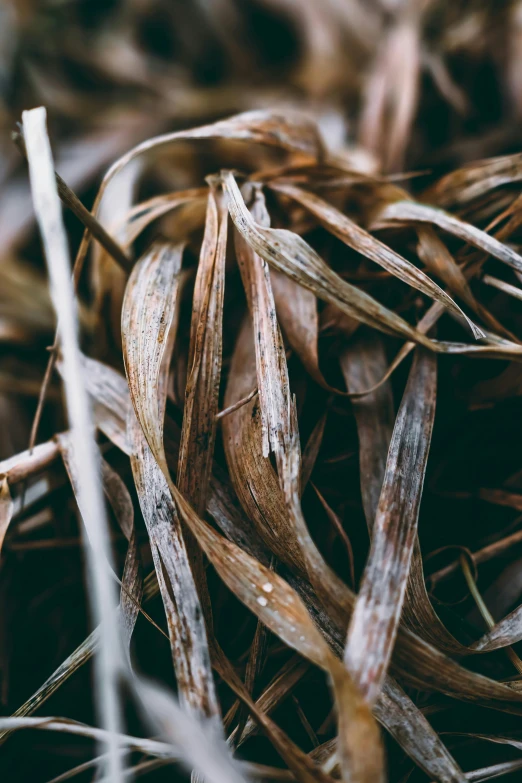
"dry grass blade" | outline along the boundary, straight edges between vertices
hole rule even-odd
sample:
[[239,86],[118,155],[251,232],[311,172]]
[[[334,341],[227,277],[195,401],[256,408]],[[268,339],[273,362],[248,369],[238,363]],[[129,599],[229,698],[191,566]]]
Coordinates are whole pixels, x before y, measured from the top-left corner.
[[46,131],[46,114],[43,108],[24,113],[23,120],[31,183],[36,215],[42,235],[51,281],[51,294],[60,325],[60,338],[64,364],[64,385],[75,453],[81,470],[80,495],[90,530],[90,546],[86,547],[90,570],[94,615],[101,625],[101,643],[97,663],[97,697],[102,724],[108,731],[109,756],[108,769],[115,782],[121,779],[121,758],[118,752],[118,738],[121,720],[116,678],[122,666],[120,640],[112,619],[112,607],[116,604],[114,584],[104,565],[106,561],[111,563],[106,517],[88,399],[82,380],[83,376],[78,342],[76,309],[71,281],[68,248],[55,181],[51,149]]
[[198,200],[202,202],[207,192],[205,188],[195,188],[190,190],[155,197],[147,201],[134,205],[127,215],[123,224],[119,229],[123,237],[123,244],[128,248],[137,238],[152,222],[181,206]]
[[166,378],[165,373],[171,358],[179,311],[178,289],[180,285],[183,245],[157,244],[136,264],[128,281],[122,311],[122,331],[123,353],[131,398],[136,414],[152,452],[160,462],[161,469],[166,471],[166,461],[163,440],[163,432],[166,398]]
[[179,519],[165,478],[143,435],[135,416],[131,413],[128,430],[132,449],[131,461],[136,489],[149,536],[154,564],[167,619],[173,659],[181,700],[197,713],[203,716],[217,718],[219,711],[211,670],[204,619]]
[[166,401],[166,373],[172,352],[178,308],[177,293],[180,280],[182,246],[163,245],[155,248],[136,264],[127,284],[122,316],[123,349],[130,393],[137,418],[131,413],[128,428],[131,450],[131,460],[136,488],[149,534],[156,572],[167,616],[174,663],[183,700],[202,716],[218,716],[219,712],[208,652],[205,625],[180,523],[169,490],[169,475],[163,441],[164,417]]
[[[319,595],[337,587],[336,580],[317,551],[308,531],[302,514],[299,497],[300,459],[294,402],[291,398],[284,346],[277,321],[268,265],[251,248],[239,233],[236,238],[236,248],[247,296],[252,313],[261,421],[262,456],[266,460],[271,450],[275,455],[279,478],[288,516],[285,527],[296,540],[296,547],[305,561],[308,574]],[[347,676],[334,680],[339,713],[340,747],[353,780],[366,780],[370,774],[378,774],[379,741],[376,733],[371,731],[371,715],[364,720],[362,712],[353,712],[352,701],[357,703],[359,699]],[[269,220],[261,191],[256,189],[251,213],[259,225],[267,225]],[[371,765],[366,769],[360,754],[367,752],[375,742],[375,766],[371,772]],[[359,748],[351,744],[354,733],[358,734]],[[356,715],[360,723],[356,728],[351,722]],[[364,738],[365,722],[368,727],[368,736]]]
[[[156,687],[142,681],[140,687],[146,694],[147,701],[155,705],[158,718],[169,741],[165,742],[120,734],[118,737],[120,745],[152,756],[180,761],[184,763],[189,769],[195,766],[211,783],[224,783],[229,780],[235,783],[244,783],[245,780],[240,771],[239,765],[232,764],[228,756],[224,754],[222,744],[216,741],[209,729],[181,710],[173,697],[159,691]],[[29,728],[63,732],[86,737],[102,742],[107,741],[108,736],[106,731],[75,721],[51,717],[26,718],[28,717],[0,718],[0,729],[10,731],[23,728]],[[106,778],[112,783],[113,777]]]
[[[375,715],[403,748],[428,775],[445,783],[463,783],[465,777],[452,757],[424,716],[394,680],[387,675],[374,709]],[[384,382],[373,392],[358,399],[354,397],[352,402],[358,430],[362,501],[368,526],[372,532],[377,511],[385,473],[388,450],[393,432],[394,414],[392,390],[389,383]],[[373,387],[385,375],[386,361],[381,340],[375,335],[361,330],[341,356],[341,363],[348,391],[357,391]]]
[[202,513],[206,507],[217,425],[216,419],[221,371],[223,299],[228,219],[227,207],[217,206],[215,193],[210,188],[209,193],[205,229],[194,292],[191,328],[191,344],[189,350],[189,373],[187,382],[177,477],[178,488],[194,506],[198,513]]
[[503,762],[474,770],[467,773],[467,779],[470,781],[480,781],[480,782],[492,780],[517,771],[522,768],[522,760],[512,760],[514,761]]
[[347,781],[378,781],[383,779],[383,761],[379,735],[376,725],[359,697],[347,673],[332,652],[314,623],[300,598],[285,581],[232,543],[223,538],[195,514],[192,508],[174,488],[176,503],[183,517],[222,579],[246,606],[257,615],[268,628],[285,642],[328,673],[332,677],[339,715],[340,749],[343,761],[343,774]]
[[[107,731],[72,720],[53,717],[13,717],[0,717],[0,730],[9,732],[24,728],[30,728],[54,731],[61,731],[93,739],[102,742],[107,742],[108,738]],[[179,754],[171,745],[159,741],[128,736],[121,734],[119,737],[122,747],[127,746],[147,754],[167,758],[179,758]]]
[[414,359],[409,379],[397,417],[389,449],[385,475],[373,530],[371,550],[350,624],[345,652],[345,661],[368,701],[373,704],[380,690],[394,644],[404,599],[415,538],[425,469],[431,438],[435,410],[436,370],[435,357],[419,350]]
[[522,299],[522,290],[518,287],[493,277],[489,275],[485,275],[481,278],[483,283],[506,293],[513,297],[518,299]]
[[0,555],[2,550],[2,546],[13,515],[14,507],[10,492],[8,480],[5,474],[0,476]]
[[[261,359],[257,372],[251,357],[252,334],[248,323],[244,324],[237,341],[229,377],[228,396],[234,388],[237,394],[243,386],[252,385],[254,373],[258,372],[259,383],[265,388],[267,426],[263,437],[261,405],[255,402],[245,406],[235,414],[236,421],[224,421],[228,464],[236,491],[247,513],[255,522],[261,536],[283,562],[307,576],[323,602],[343,626],[351,604],[351,595],[346,586],[325,562],[310,534],[300,506],[300,454],[295,417],[295,402],[291,400],[286,361],[274,309],[269,306],[270,296],[265,302],[265,316],[258,315],[260,328],[265,330],[265,339],[260,350]],[[275,445],[277,474],[265,454],[264,448]],[[245,260],[249,257],[261,262],[246,245],[237,245]],[[259,300],[253,307],[253,313],[267,295],[267,289],[255,289]],[[262,331],[257,330],[257,338],[260,343]],[[265,276],[263,285],[270,279]]]
[[522,272],[522,257],[507,245],[472,225],[440,209],[430,206],[409,201],[396,201],[385,206],[380,210],[374,219],[373,224],[374,228],[404,223],[427,223],[435,226],[457,237],[463,241],[491,255],[517,271]]
[[[353,397],[352,402],[358,432],[361,493],[367,524],[371,531],[373,526],[384,477],[389,444],[392,436],[394,417],[393,395],[390,384],[385,382],[375,390],[359,398]],[[379,337],[367,331],[361,330],[348,344],[341,355],[340,360],[348,392],[363,392],[375,386],[386,375],[387,363],[382,343]]]
[[169,690],[141,677],[136,683],[136,691],[142,707],[156,734],[180,750],[184,763],[203,779],[213,783],[246,783],[237,763],[232,758],[217,726],[213,721],[203,721],[197,714],[193,714],[182,708],[173,694]]
[[[303,155],[313,160],[323,156],[323,146],[315,125],[302,116],[297,115],[291,116],[272,113],[264,111],[251,111],[208,125],[193,129],[166,134],[149,139],[139,144],[114,163],[105,176],[93,206],[93,215],[97,214],[106,189],[113,178],[134,160],[180,141],[192,141],[202,139],[218,139],[240,141],[277,147]],[[91,239],[91,233],[87,228],[74,266],[82,267]]]
[[12,485],[24,480],[29,476],[44,470],[56,460],[59,456],[59,448],[56,441],[50,440],[35,447],[34,451],[27,450],[0,462],[0,474]]
[[[291,414],[291,405],[288,373],[282,336],[277,322],[274,298],[272,290],[268,265],[256,254],[250,248],[241,235],[236,232],[236,251],[249,306],[252,314],[261,423],[263,457],[267,458],[272,451],[278,459],[283,450],[288,449],[289,425]],[[269,218],[261,191],[257,188],[254,192],[254,202],[251,208],[252,215],[262,225],[269,225]]]
[[404,258],[367,232],[330,204],[313,194],[295,186],[283,183],[272,186],[276,191],[284,194],[295,200],[312,213],[335,236],[350,247],[376,263],[406,284],[420,291],[443,305],[454,314],[466,320],[473,335],[477,339],[484,337],[484,333],[471,321],[446,292],[445,292],[424,273]]
[[508,184],[518,182],[522,177],[522,153],[517,153],[512,155],[497,157],[482,161],[477,161],[449,173],[441,178],[425,194],[426,198],[439,206],[447,208],[459,205],[464,205],[498,187]]
[[279,324],[291,348],[296,352],[304,366],[313,379],[325,388],[330,389],[319,368],[318,344],[319,322],[316,296],[309,290],[304,288],[289,277],[273,268],[270,275]]
[[303,751],[299,749],[277,725],[252,699],[246,687],[241,681],[220,649],[216,645],[213,650],[213,662],[217,672],[242,701],[245,706],[270,739],[272,743],[297,778],[305,783],[312,783],[316,780],[320,783],[328,783],[331,779],[318,768]]
[[374,710],[377,717],[406,752],[425,771],[428,776],[441,783],[463,783],[468,779],[423,714],[397,683],[389,677],[386,677]]
[[417,104],[421,54],[421,17],[426,3],[405,3],[390,7],[391,22],[385,33],[366,86],[359,135],[361,142],[378,155],[385,170],[400,171],[404,158]]
[[461,298],[470,308],[475,313],[491,328],[509,338],[514,339],[490,312],[476,300],[473,294],[463,271],[433,228],[424,224],[417,227],[419,258],[424,262],[431,273],[438,275],[453,293]]
[[[208,196],[205,229],[198,266],[193,296],[187,382],[185,392],[185,399],[177,475],[177,485],[186,498],[191,502],[200,514],[204,512],[207,504],[216,432],[222,356],[222,327],[228,224],[228,213],[221,203],[217,204],[217,193],[210,186]],[[211,634],[212,612],[201,549],[186,534],[190,561],[206,622]]]
[[504,618],[497,623],[479,640],[471,647],[478,652],[486,652],[510,646],[516,643],[522,639],[522,607],[518,606]]
[[[284,499],[276,473],[270,461],[263,457],[263,440],[260,407],[258,401],[254,399],[229,416],[225,417],[222,422],[225,452],[230,475],[235,491],[247,517],[252,521],[267,547],[284,562],[293,565],[301,572],[305,572],[305,563],[294,533],[289,528]],[[239,334],[233,354],[225,396],[225,405],[242,398],[257,382],[254,341],[251,324],[245,320]],[[278,531],[286,531],[281,536]]]
[[134,509],[130,494],[124,482],[105,460],[102,460],[102,472],[104,491],[118,523],[128,543],[128,547],[123,570],[120,603],[123,631],[127,652],[130,653],[130,644],[133,631],[140,609],[143,592],[143,580],[142,565],[137,540],[137,534],[134,522]]
[[314,293],[318,297],[339,307],[343,312],[359,321],[382,331],[404,337],[434,349],[434,344],[427,338],[394,313],[389,310],[363,291],[356,288],[340,278],[299,235],[285,229],[271,229],[256,223],[249,212],[232,173],[224,171],[222,178],[224,187],[229,197],[229,210],[237,229],[255,252],[271,265]]
[[205,139],[223,139],[275,146],[293,152],[300,153],[314,160],[323,155],[322,143],[315,124],[306,119],[304,115],[286,113],[280,114],[260,110],[246,112],[212,124],[189,130],[170,133],[147,140],[133,149],[117,161],[105,176],[102,190],[113,177],[134,159],[160,147],[170,145],[178,141]]

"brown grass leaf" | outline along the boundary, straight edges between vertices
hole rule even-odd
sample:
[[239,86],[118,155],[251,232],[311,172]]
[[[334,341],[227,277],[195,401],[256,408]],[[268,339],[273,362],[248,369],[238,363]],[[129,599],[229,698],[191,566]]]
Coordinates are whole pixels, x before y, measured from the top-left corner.
[[131,462],[134,479],[142,513],[148,531],[156,574],[166,614],[173,660],[180,697],[184,703],[200,716],[217,718],[220,712],[213,681],[204,619],[176,507],[172,500],[168,483],[142,433],[139,423],[131,411],[128,429],[132,447]]
[[399,316],[389,310],[363,291],[351,285],[338,276],[300,236],[285,229],[273,229],[262,226],[255,222],[248,210],[232,173],[223,171],[222,178],[224,187],[229,197],[229,210],[236,227],[253,250],[278,270],[283,272],[296,282],[312,291],[318,297],[336,305],[348,315],[376,329],[410,339],[434,350],[435,346],[431,341],[408,324]]
[[449,295],[413,264],[405,259],[382,242],[374,237],[333,206],[315,195],[293,185],[277,184],[272,188],[297,201],[319,219],[322,225],[339,239],[353,249],[376,263],[406,284],[420,291],[441,304],[457,316],[465,319],[476,339],[483,337],[483,333],[465,314]]
[[122,237],[121,242],[123,247],[128,248],[152,222],[183,205],[198,201],[203,201],[207,193],[207,188],[194,188],[184,191],[179,191],[154,197],[144,202],[136,204],[128,212],[123,223],[118,229],[118,234]]
[[[310,581],[319,596],[337,594],[344,586],[327,566],[312,540],[302,513],[300,501],[300,450],[297,429],[295,403],[291,398],[284,346],[277,319],[268,266],[251,248],[241,235],[237,235],[236,248],[245,287],[252,312],[261,421],[263,457],[266,461],[270,451],[274,452],[288,518],[285,528],[296,541],[303,558]],[[332,676],[338,705],[340,742],[340,750],[347,763],[353,780],[370,780],[362,754],[375,753],[375,765],[372,773],[378,775],[378,759],[381,753],[378,735],[372,728],[371,715],[365,716],[361,704],[353,710],[352,703],[358,705],[359,697],[347,675],[339,676],[337,667],[329,670]],[[259,225],[268,224],[268,216],[261,192],[257,190],[251,212]],[[280,536],[288,538],[281,529]],[[373,742],[374,748],[368,751]]]
[[464,205],[498,187],[508,184],[518,182],[522,179],[522,153],[491,158],[487,160],[474,162],[450,172],[437,181],[424,195],[425,200],[446,208],[459,205]]
[[230,590],[276,634],[287,644],[329,673],[333,682],[339,718],[340,746],[343,762],[343,771],[346,781],[380,781],[383,775],[383,759],[378,731],[369,712],[365,708],[347,673],[333,654],[312,620],[304,604],[287,582],[217,533],[199,517],[181,495],[175,490],[176,503],[181,514],[217,571]]
[[445,245],[432,227],[424,224],[417,227],[418,245],[417,251],[420,259],[425,263],[431,273],[438,275],[453,293],[461,298],[476,315],[480,318],[492,329],[511,339],[515,339],[485,307],[474,297],[462,268],[457,263]]
[[13,515],[13,506],[7,477],[1,474],[0,479],[0,553],[1,555],[2,546]]
[[418,350],[414,360],[391,440],[381,494],[372,533],[371,548],[349,628],[345,654],[346,664],[370,703],[374,702],[380,690],[394,644],[403,605],[416,533],[420,501],[435,412],[436,374],[435,356]]
[[172,246],[166,243],[154,245],[136,264],[127,283],[122,312],[122,331],[123,353],[132,403],[150,448],[158,460],[163,471],[167,471],[163,440],[163,431],[166,400],[166,373],[171,357],[179,310],[178,291],[181,279],[182,245]]
[[143,580],[142,565],[138,547],[136,530],[134,522],[134,508],[130,494],[124,482],[118,474],[106,461],[102,459],[102,477],[105,495],[113,511],[117,521],[128,543],[128,547],[121,582],[120,603],[124,636],[128,653],[129,651],[131,638],[139,612],[143,593]]
[[410,201],[397,201],[387,205],[378,212],[373,221],[373,228],[379,228],[404,223],[427,223],[435,226],[457,237],[463,241],[491,255],[517,271],[522,272],[522,257],[508,246],[473,225],[435,207]]
[[[361,397],[351,399],[358,431],[361,494],[367,525],[372,530],[385,473],[386,459],[393,429],[394,419],[394,409],[391,385],[385,381],[374,391]],[[370,331],[361,329],[347,345],[341,354],[340,361],[348,392],[361,392],[372,388],[384,378],[387,370],[387,362],[381,339]]]
[[505,647],[511,646],[522,639],[522,606],[518,606],[501,620],[472,646],[473,650],[480,652],[487,652]]
[[155,245],[135,266],[127,284],[122,315],[123,352],[130,393],[137,419],[131,414],[128,425],[133,473],[140,503],[149,534],[156,572],[167,616],[172,652],[180,690],[186,703],[203,716],[218,716],[219,710],[210,664],[204,621],[180,523],[169,489],[170,478],[163,439],[167,375],[175,336],[179,303],[177,296],[181,274],[182,246]]
[[216,431],[216,419],[221,372],[223,302],[224,293],[228,216],[226,208],[218,207],[215,193],[209,188],[206,225],[196,278],[193,301],[191,331],[191,344],[189,350],[189,371],[186,390],[177,478],[177,486],[200,514],[206,507]]

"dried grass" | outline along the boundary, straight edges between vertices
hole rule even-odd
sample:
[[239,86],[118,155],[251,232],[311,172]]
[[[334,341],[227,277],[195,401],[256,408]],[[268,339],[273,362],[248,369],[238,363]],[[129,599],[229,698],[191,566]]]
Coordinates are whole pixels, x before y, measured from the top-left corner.
[[[522,391],[520,73],[521,3],[310,0],[221,0],[215,3],[120,2],[107,9],[68,4],[11,2],[0,9],[3,142],[0,146],[0,343],[0,699],[0,770],[4,780],[200,780],[239,783],[250,779],[361,783],[519,779],[521,764],[521,495],[519,402]],[[43,108],[26,111],[17,131],[20,109],[45,103],[56,160],[55,174]]]

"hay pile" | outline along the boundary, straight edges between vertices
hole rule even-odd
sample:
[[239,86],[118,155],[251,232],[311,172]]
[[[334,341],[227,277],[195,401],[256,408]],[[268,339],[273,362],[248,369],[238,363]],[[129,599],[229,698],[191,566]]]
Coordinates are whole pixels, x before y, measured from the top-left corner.
[[0,769],[5,780],[188,780],[287,780],[353,783],[519,779],[521,762],[522,484],[519,450],[522,377],[521,119],[522,97],[522,4],[518,3],[325,0],[192,3],[129,1],[106,3],[11,2],[2,6],[0,199],[0,697]]

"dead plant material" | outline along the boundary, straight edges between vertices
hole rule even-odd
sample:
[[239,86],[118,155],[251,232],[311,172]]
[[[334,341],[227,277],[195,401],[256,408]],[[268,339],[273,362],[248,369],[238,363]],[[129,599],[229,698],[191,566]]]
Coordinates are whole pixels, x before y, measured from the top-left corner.
[[[0,771],[6,780],[96,779],[114,783],[134,777],[241,783],[250,779],[358,783],[462,783],[520,774],[522,598],[522,477],[519,453],[522,385],[522,162],[515,130],[520,113],[520,2],[486,3],[249,0],[175,4],[121,2],[95,27],[88,47],[79,21],[66,38],[68,3],[49,17],[30,3],[13,3],[0,19],[14,39],[11,57],[0,63],[1,75],[13,80],[18,56],[29,95],[44,95],[56,153],[56,177],[43,108],[25,113],[17,141],[28,161],[33,202],[15,147],[0,147],[0,176],[7,194],[0,204],[0,579]],[[147,50],[147,25],[162,25],[179,36],[180,51],[165,68]],[[483,81],[493,67],[504,91],[495,126],[487,123],[487,99],[471,87],[480,66]],[[270,58],[261,46],[267,19],[290,36],[278,44],[285,75],[278,85]],[[24,49],[24,39],[51,18],[47,67],[36,68],[43,43]],[[226,74],[212,86],[201,84],[207,48]],[[109,164],[89,211],[76,196]],[[99,80],[90,96],[75,88],[73,68]],[[449,138],[433,119],[443,112],[455,130]],[[31,209],[37,218],[45,254],[39,257]],[[51,284],[50,296],[40,265],[45,255]],[[179,31],[199,24],[199,39]]]

